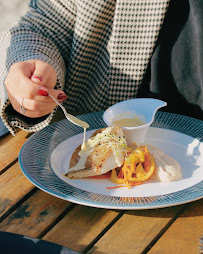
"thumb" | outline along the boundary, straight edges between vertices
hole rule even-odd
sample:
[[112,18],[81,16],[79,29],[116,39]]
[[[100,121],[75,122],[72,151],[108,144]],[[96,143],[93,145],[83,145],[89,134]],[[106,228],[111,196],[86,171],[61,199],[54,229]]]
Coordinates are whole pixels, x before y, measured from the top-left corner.
[[35,66],[34,71],[32,75],[31,80],[38,84],[42,85],[43,86],[49,82],[53,83],[53,87],[56,84],[57,80],[57,75],[53,67],[49,64],[40,60],[36,60],[35,62]]
[[61,103],[65,101],[67,99],[67,95],[62,91],[61,90],[53,89],[57,81],[57,75],[53,67],[47,63],[39,60],[36,60],[35,63],[35,68],[31,78],[31,80],[40,85],[40,90],[39,88],[38,94],[42,96],[47,96],[50,94]]

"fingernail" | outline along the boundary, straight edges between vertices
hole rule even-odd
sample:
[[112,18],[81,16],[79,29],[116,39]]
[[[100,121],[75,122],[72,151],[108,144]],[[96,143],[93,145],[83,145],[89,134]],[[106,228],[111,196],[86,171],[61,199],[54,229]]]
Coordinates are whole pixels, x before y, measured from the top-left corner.
[[62,102],[66,101],[67,98],[65,98],[61,100],[58,100],[59,103],[64,103]]
[[67,95],[63,93],[60,93],[57,98],[57,100],[61,100],[65,101],[67,99]]
[[42,77],[38,76],[33,76],[32,79],[39,79],[37,80],[42,81]]
[[39,95],[44,96],[48,96],[48,92],[43,90],[39,90],[38,93]]

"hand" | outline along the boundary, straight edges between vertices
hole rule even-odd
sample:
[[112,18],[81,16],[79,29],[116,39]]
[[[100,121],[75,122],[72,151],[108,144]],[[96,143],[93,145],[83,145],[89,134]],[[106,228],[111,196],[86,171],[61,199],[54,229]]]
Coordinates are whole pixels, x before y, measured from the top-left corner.
[[[57,76],[56,72],[52,66],[40,60],[27,60],[29,61],[20,62],[13,64],[10,69],[5,82],[9,99],[13,107],[16,111],[29,117],[34,118],[40,117],[48,114],[52,111],[57,104],[48,96],[49,93],[57,99],[61,104],[68,97],[63,91],[54,89],[57,81]],[[21,111],[21,106],[23,102],[23,106],[26,110],[23,114]]]

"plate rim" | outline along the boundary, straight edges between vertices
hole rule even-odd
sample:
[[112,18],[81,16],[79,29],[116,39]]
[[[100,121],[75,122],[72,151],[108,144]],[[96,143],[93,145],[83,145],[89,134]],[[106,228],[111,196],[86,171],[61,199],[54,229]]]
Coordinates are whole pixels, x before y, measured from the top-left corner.
[[[195,201],[201,199],[203,196],[203,188],[202,190],[202,194],[198,196],[195,196],[192,198],[188,196],[183,199],[185,200],[180,200],[175,202],[172,200],[164,200],[164,197],[170,195],[177,195],[177,193],[182,192],[188,189],[191,189],[192,187],[174,193],[163,195],[157,196],[160,198],[158,203],[153,200],[148,203],[142,202],[141,197],[137,203],[130,204],[122,203],[122,205],[116,204],[112,204],[95,201],[89,201],[83,198],[76,198],[70,195],[60,193],[52,189],[45,186],[34,178],[30,176],[30,175],[26,170],[23,165],[22,157],[26,146],[29,142],[32,142],[33,138],[39,135],[45,131],[46,132],[48,128],[55,129],[61,124],[68,121],[65,119],[54,123],[35,133],[25,142],[20,151],[19,156],[19,161],[20,167],[23,173],[29,181],[30,181],[37,187],[43,191],[58,198],[71,202],[78,204],[92,207],[112,209],[127,210],[135,210],[152,209],[168,207],[179,205]],[[160,128],[167,129],[178,132],[177,128],[173,129],[170,125],[169,128],[164,127],[164,122],[163,118],[168,118],[168,117],[177,119],[177,118],[186,120],[189,118],[190,121],[196,121],[197,120],[197,124],[202,124],[201,120],[192,118],[185,116],[180,115],[166,112],[158,111],[155,116],[155,119],[151,127],[155,127]],[[100,120],[100,125],[104,125],[96,128],[105,127],[107,125],[103,122],[102,117],[103,111],[95,112],[82,115],[78,116],[81,120],[86,120],[89,118],[97,116]],[[186,132],[178,131],[193,138],[198,139],[202,144],[201,138],[192,136],[187,134],[187,127]],[[194,186],[202,184],[203,186],[203,180]],[[76,135],[84,131],[83,130],[75,134]],[[94,126],[90,129],[90,130],[94,130]],[[158,123],[159,127],[155,125]],[[93,194],[96,195],[101,195],[99,194]],[[57,145],[61,144],[59,142]],[[51,153],[54,151],[52,149]],[[81,192],[86,192],[85,190]],[[70,126],[70,123],[67,124]],[[131,198],[127,198],[130,200]],[[49,162],[50,164],[50,157]]]

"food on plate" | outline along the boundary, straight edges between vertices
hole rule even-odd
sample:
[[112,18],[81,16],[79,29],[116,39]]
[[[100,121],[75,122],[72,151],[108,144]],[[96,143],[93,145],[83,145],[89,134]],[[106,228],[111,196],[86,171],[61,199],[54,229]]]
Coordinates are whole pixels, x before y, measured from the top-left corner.
[[155,161],[156,167],[156,169],[151,179],[156,180],[163,182],[169,182],[178,180],[182,178],[181,169],[179,163],[174,159],[166,154],[158,148],[150,144],[147,144],[146,146],[152,155]]
[[[96,130],[92,136],[84,143],[76,148],[71,157],[69,168],[64,176],[66,176],[71,179],[75,179],[92,177],[101,178],[99,179],[110,177],[110,180],[114,183],[129,187],[141,184],[149,179],[165,182],[179,180],[182,176],[180,167],[177,161],[166,154],[156,147],[149,144],[140,144],[140,146],[135,144],[129,148],[128,146],[122,128],[118,126],[111,126],[103,129]],[[121,186],[111,187],[113,189]]]
[[117,169],[113,169],[111,175],[111,181],[114,183],[120,184],[124,184],[129,188],[130,186],[134,186],[142,183],[150,178],[153,174],[155,170],[155,162],[153,158],[149,152],[146,146],[141,146],[143,147],[138,147],[129,152],[125,159],[124,164],[121,168]]
[[109,127],[97,130],[85,143],[85,149],[81,149],[81,145],[77,147],[72,156],[70,162],[70,167],[65,175],[69,178],[73,179],[76,178],[81,178],[102,175],[115,168],[122,166],[123,164],[128,150],[126,140],[122,128],[117,126]]

